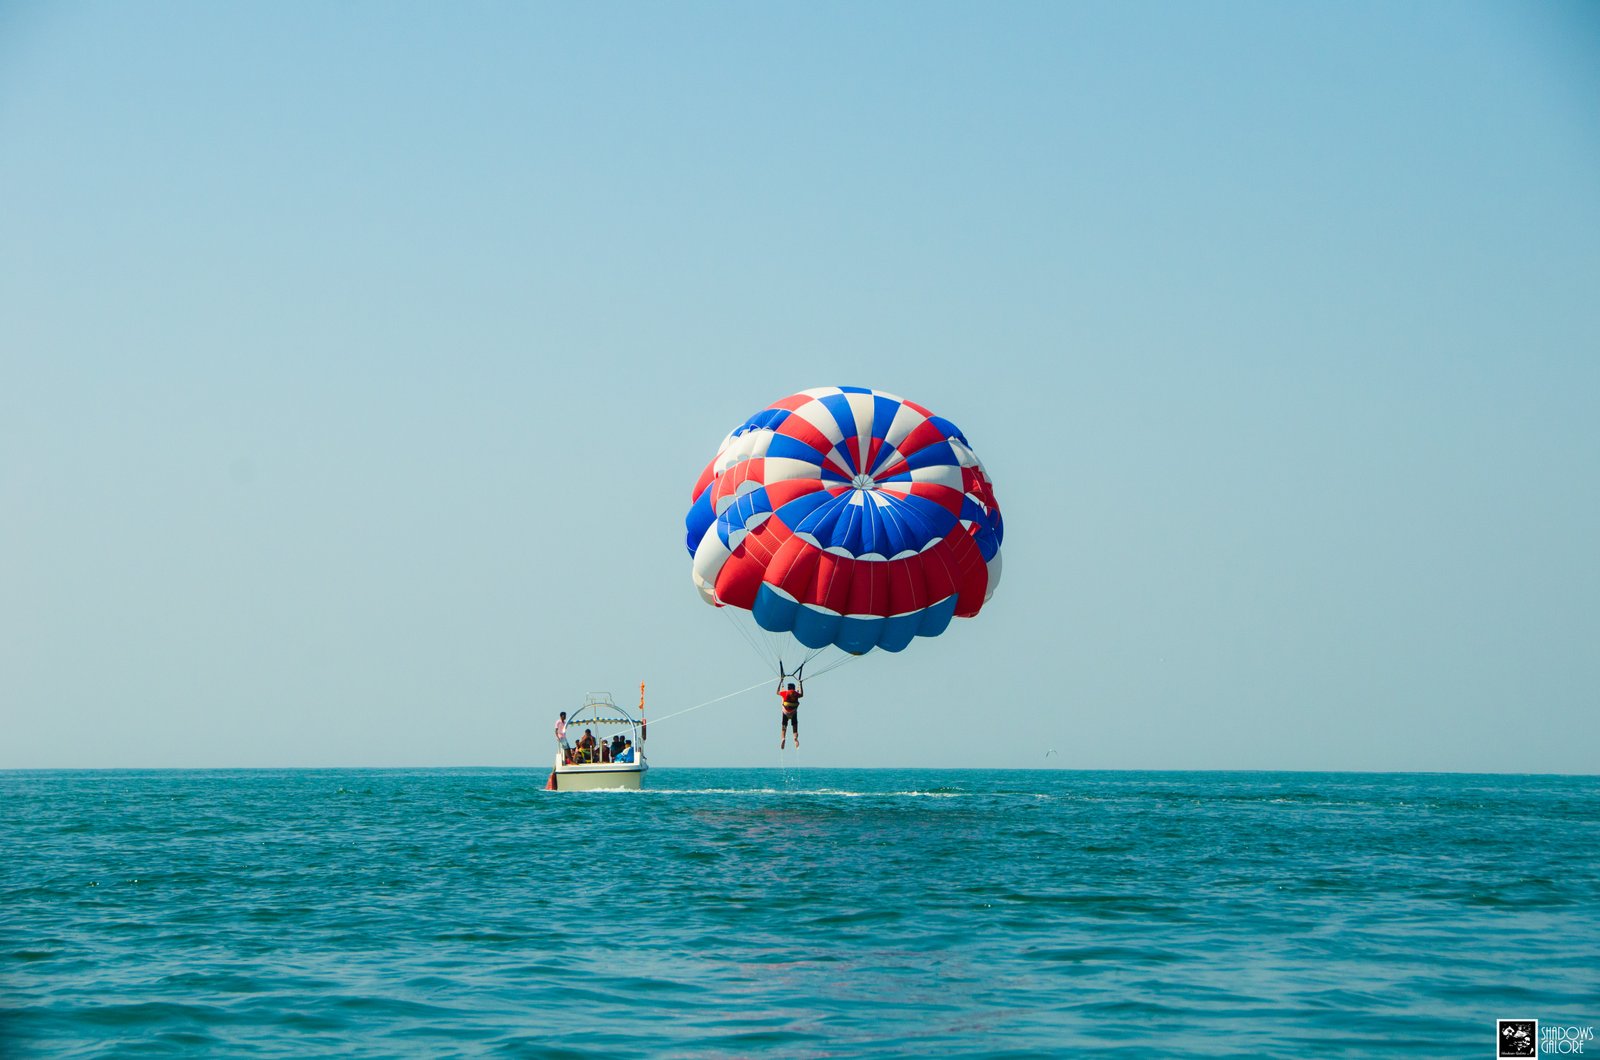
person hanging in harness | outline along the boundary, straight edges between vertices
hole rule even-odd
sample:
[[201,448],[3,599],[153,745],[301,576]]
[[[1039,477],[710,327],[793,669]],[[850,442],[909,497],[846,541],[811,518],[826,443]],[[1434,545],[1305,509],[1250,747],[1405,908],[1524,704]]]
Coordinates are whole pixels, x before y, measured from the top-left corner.
[[786,745],[788,730],[792,724],[796,750],[799,746],[798,707],[803,694],[803,672],[797,672],[795,676],[799,679],[799,689],[792,680],[785,687],[784,676],[780,666],[780,681],[776,694],[780,697],[781,707],[780,750]]

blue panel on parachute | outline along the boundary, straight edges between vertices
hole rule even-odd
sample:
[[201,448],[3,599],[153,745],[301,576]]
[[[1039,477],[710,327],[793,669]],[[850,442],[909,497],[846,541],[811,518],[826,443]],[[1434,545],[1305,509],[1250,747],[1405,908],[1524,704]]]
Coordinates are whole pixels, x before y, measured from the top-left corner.
[[847,398],[842,394],[825,396],[818,401],[829,411],[843,436],[847,438],[858,433],[853,411]]
[[814,509],[797,523],[790,526],[793,530],[811,535],[825,549],[831,543],[835,533],[835,525],[849,504],[842,498],[834,497],[825,493],[831,503],[822,505]]
[[793,629],[795,616],[800,604],[776,592],[768,585],[764,583],[758,588],[756,599],[750,611],[758,626],[773,632],[785,632]]
[[756,515],[773,511],[766,489],[759,489],[738,497],[726,508],[718,519],[718,532],[725,546],[732,550],[733,544],[730,538],[734,532],[745,530]]
[[903,406],[901,402],[879,395],[874,397],[874,409],[872,429],[872,437],[885,440],[895,417]]
[[761,411],[752,416],[738,429],[734,433],[736,437],[753,430],[776,430],[791,414],[790,410],[769,408]]
[[929,539],[927,535],[930,529],[915,511],[892,501],[878,506],[877,513],[885,532],[888,544],[883,554],[889,558],[906,551],[916,551]]
[[883,620],[876,647],[889,652],[898,652],[906,648],[919,633],[923,613],[919,611],[904,615],[891,617]]
[[792,633],[794,637],[808,648],[817,649],[827,647],[835,642],[841,622],[841,616],[827,613],[805,605],[796,605],[793,620]]
[[963,445],[970,448],[970,444],[958,428],[948,420],[938,416],[934,416],[929,419],[947,438],[955,438],[961,441]]
[[838,632],[833,642],[842,649],[853,654],[864,654],[877,646],[885,619],[877,617],[844,616],[840,619]]
[[819,509],[834,501],[834,497],[825,490],[820,489],[795,498],[777,508],[774,514],[791,530],[799,529],[804,520]]
[[957,595],[953,594],[944,600],[927,608],[920,613],[918,636],[933,637],[943,633],[953,618],[958,599]]
[[686,539],[689,553],[693,555],[708,529],[717,518],[710,498],[713,491],[713,484],[708,484],[697,498],[686,516]]
[[957,517],[942,505],[919,495],[891,495],[896,513],[914,523],[918,540],[917,548],[930,541],[943,539],[958,523]]
[[846,503],[841,505],[842,511],[834,525],[829,539],[823,542],[824,547],[839,547],[847,551],[853,556],[860,555],[862,550],[864,521],[861,505]]
[[819,453],[816,449],[797,438],[786,435],[779,434],[773,436],[768,445],[766,453],[767,458],[795,459],[818,465],[823,459],[825,454]]
[[906,457],[907,468],[912,470],[936,466],[955,466],[958,462],[948,442],[941,441],[918,450]]
[[998,520],[998,512],[987,511],[969,495],[963,499],[961,518],[971,522],[974,528],[974,538],[985,561],[991,561],[1000,546],[1000,536],[996,528]]

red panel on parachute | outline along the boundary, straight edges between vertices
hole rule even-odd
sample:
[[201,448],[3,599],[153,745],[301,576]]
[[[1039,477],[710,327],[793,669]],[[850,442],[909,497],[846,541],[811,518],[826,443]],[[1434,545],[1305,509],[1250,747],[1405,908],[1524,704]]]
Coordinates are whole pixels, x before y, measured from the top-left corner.
[[798,440],[817,452],[818,463],[832,449],[833,443],[820,431],[808,421],[797,415],[790,415],[777,429],[775,433]]
[[723,472],[714,485],[711,498],[713,510],[718,510],[724,498],[736,498],[739,493],[739,486],[748,481],[753,481],[758,487],[762,484],[765,475],[763,459],[758,458],[742,461]]
[[715,458],[708,463],[697,481],[691,496],[691,500],[697,500],[715,477],[714,469],[716,462]]
[[798,600],[809,601],[816,578],[820,551],[797,536],[792,536],[783,542],[768,565],[764,580]]
[[855,561],[852,575],[847,614],[885,616],[888,602],[889,581],[887,563],[882,561]]
[[922,569],[925,579],[925,589],[929,603],[937,603],[957,592],[960,572],[953,560],[947,543],[943,541],[920,554],[923,561]]
[[771,507],[775,510],[795,499],[823,488],[821,482],[816,479],[787,479],[769,483],[765,488]]
[[921,552],[883,564],[888,568],[888,614],[895,615],[905,614],[922,609],[932,602],[928,597],[926,579],[924,571],[925,561]]
[[859,565],[858,561],[819,550],[814,601],[826,609],[843,614],[847,611],[854,568]]
[[964,495],[962,492],[940,484],[923,482],[913,482],[909,491],[910,495],[926,499],[943,507],[953,515],[961,516]]
[[902,456],[909,456],[925,447],[945,441],[947,435],[931,420],[924,420],[899,443],[898,448]]
[[746,534],[719,572],[715,582],[715,593],[721,602],[748,610],[754,606],[757,593],[768,565],[781,544],[793,535],[777,520],[769,518],[758,527]]
[[988,569],[971,534],[965,527],[957,526],[944,540],[951,548],[951,554],[959,572],[959,595],[955,614],[960,617],[970,617],[977,614],[983,605],[988,582]]

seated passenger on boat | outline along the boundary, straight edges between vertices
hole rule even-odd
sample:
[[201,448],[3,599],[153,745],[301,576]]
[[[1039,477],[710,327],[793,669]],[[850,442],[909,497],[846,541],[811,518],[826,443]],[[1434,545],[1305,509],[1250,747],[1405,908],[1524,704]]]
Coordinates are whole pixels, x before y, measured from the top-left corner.
[[620,734],[608,740],[595,738],[591,729],[585,729],[584,734],[574,747],[567,748],[563,753],[562,765],[584,765],[622,763],[634,763],[637,759],[632,740]]

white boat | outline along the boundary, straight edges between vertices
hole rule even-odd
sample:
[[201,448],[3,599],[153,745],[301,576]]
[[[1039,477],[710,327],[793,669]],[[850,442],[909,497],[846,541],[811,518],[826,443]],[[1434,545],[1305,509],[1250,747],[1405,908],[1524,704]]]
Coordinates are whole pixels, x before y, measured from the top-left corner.
[[[609,693],[588,693],[582,706],[567,717],[568,739],[574,749],[572,755],[558,749],[546,789],[568,791],[641,788],[644,774],[649,768],[643,749],[646,727],[644,716],[644,687],[641,683],[638,717],[616,703]],[[632,746],[617,760],[613,760],[609,748],[612,738],[619,735]],[[585,753],[581,748],[581,739],[587,729],[595,738],[594,753]]]

